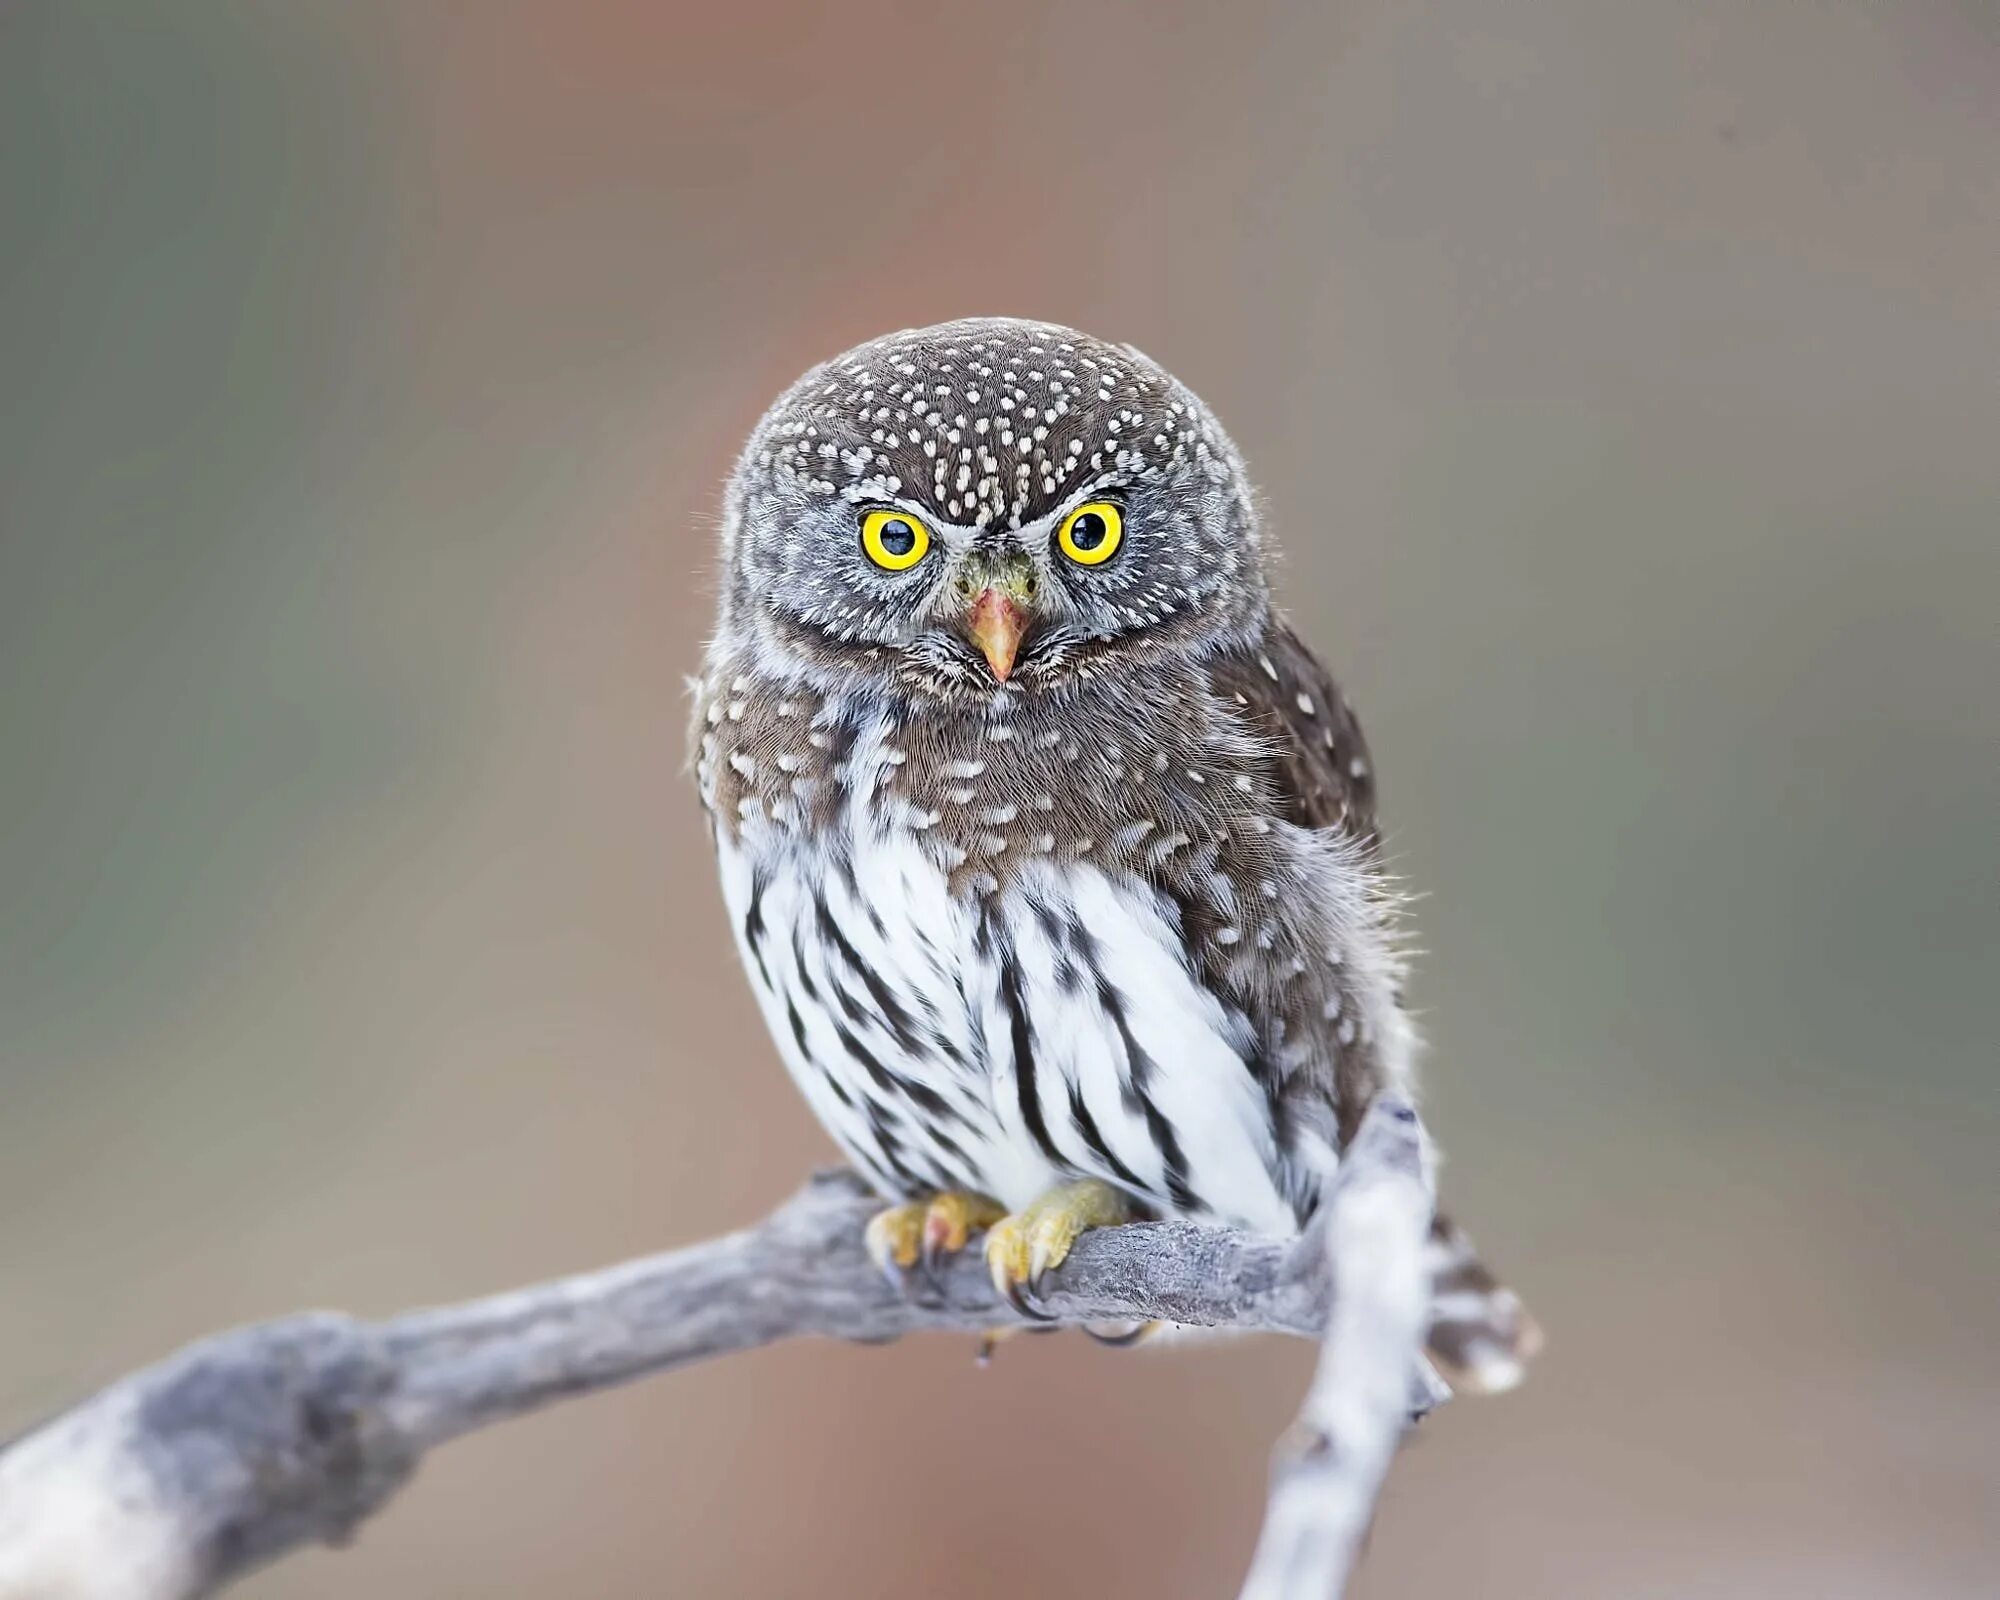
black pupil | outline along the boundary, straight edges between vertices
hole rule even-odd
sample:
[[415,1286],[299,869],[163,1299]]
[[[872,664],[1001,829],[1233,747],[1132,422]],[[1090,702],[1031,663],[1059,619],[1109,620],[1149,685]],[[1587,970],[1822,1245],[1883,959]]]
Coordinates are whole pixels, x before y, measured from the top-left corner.
[[1077,517],[1071,526],[1071,540],[1077,549],[1087,552],[1094,550],[1103,543],[1109,532],[1108,524],[1103,516],[1094,512],[1085,512]]
[[878,536],[882,548],[890,555],[900,557],[909,554],[915,547],[917,540],[916,530],[908,521],[897,517],[881,524]]

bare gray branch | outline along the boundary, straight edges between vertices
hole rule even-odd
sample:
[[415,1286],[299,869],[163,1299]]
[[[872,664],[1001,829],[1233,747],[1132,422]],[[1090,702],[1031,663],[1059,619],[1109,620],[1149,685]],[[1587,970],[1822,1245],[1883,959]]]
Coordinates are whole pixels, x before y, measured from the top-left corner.
[[[884,1281],[862,1249],[862,1226],[878,1204],[847,1174],[820,1176],[755,1228],[686,1249],[497,1296],[372,1323],[336,1314],[306,1314],[221,1334],[128,1377],[0,1450],[0,1595],[155,1600],[203,1595],[300,1545],[341,1541],[403,1485],[426,1450],[466,1431],[575,1395],[800,1334],[876,1343],[921,1330],[973,1332],[1022,1324],[1021,1316],[995,1295],[976,1251],[941,1270],[932,1293],[916,1299]],[[1178,1221],[1097,1230],[1086,1235],[1046,1288],[1043,1305],[1062,1324],[1137,1318],[1316,1337],[1326,1325],[1331,1285],[1320,1231],[1284,1242]],[[1396,1427],[1411,1406],[1408,1364],[1392,1384]],[[1434,1385],[1416,1391],[1419,1408],[1440,1397]]]
[[1262,1533],[1241,1600],[1328,1600],[1342,1593],[1369,1528],[1380,1488],[1410,1415],[1405,1397],[1410,1373],[1419,1366],[1429,1295],[1423,1248],[1435,1205],[1430,1153],[1417,1113],[1407,1103],[1383,1096],[1371,1106],[1344,1159],[1308,1241],[1318,1240],[1335,1290],[1316,1374],[1296,1422],[1278,1449]]

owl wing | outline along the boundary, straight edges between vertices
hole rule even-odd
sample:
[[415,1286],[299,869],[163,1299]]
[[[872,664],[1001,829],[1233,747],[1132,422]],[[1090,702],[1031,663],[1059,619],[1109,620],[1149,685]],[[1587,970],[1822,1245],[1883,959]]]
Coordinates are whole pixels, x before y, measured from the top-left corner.
[[1377,843],[1376,796],[1372,763],[1358,720],[1330,674],[1285,621],[1277,619],[1259,646],[1217,658],[1211,669],[1216,694],[1234,702],[1274,752],[1274,775],[1287,821],[1316,830],[1335,830],[1372,847]]
[[[1268,631],[1260,647],[1218,658],[1211,677],[1216,694],[1235,703],[1271,749],[1276,787],[1286,820],[1311,829],[1336,831],[1374,851],[1379,847],[1373,765],[1357,717],[1327,670],[1281,618]],[[1444,1214],[1435,1217],[1425,1259],[1433,1284],[1433,1310],[1427,1334],[1427,1351],[1442,1372],[1460,1391],[1491,1392],[1514,1387],[1543,1340],[1540,1329],[1515,1293],[1497,1279],[1478,1257],[1470,1239]]]
[[[1210,667],[1210,692],[1254,733],[1264,753],[1264,799],[1270,814],[1302,829],[1338,839],[1349,859],[1358,844],[1364,870],[1379,847],[1373,768],[1357,717],[1326,669],[1283,619],[1275,617],[1254,645],[1215,658]],[[1334,1013],[1321,1013],[1321,995],[1310,989],[1253,995],[1245,1007],[1254,1021],[1294,1040],[1315,1036],[1321,1038],[1331,1070],[1282,1073],[1273,1084],[1274,1104],[1283,1099],[1309,1112],[1322,1100],[1336,1110],[1340,1143],[1351,1137],[1367,1105],[1385,1081],[1403,1077],[1403,1060],[1384,1061],[1375,1048],[1355,1046]],[[1365,1005],[1384,996],[1350,996]],[[1226,958],[1215,964],[1219,975],[1230,968]]]

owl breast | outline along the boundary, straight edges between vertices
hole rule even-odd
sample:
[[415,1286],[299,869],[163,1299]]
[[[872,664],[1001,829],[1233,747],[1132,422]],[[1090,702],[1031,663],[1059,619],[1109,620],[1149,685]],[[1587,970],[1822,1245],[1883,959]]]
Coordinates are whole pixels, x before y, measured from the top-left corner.
[[982,1192],[1017,1210],[1056,1183],[1088,1175],[1112,1183],[1158,1214],[1208,1216],[1267,1232],[1296,1228],[1267,1095],[1245,1062],[1253,1046],[1247,1027],[1188,973],[1171,906],[1141,879],[1072,863],[1020,870],[992,893],[969,894],[908,831],[873,827],[859,814],[808,838],[769,821],[718,834],[723,886],[743,960],[778,1048],[804,1095],[845,1154],[890,1197],[951,1188]]

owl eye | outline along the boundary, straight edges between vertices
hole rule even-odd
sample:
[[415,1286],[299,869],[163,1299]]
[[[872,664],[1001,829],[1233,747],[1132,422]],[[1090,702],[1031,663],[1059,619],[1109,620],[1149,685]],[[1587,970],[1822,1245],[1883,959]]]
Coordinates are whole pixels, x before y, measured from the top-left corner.
[[1065,518],[1058,531],[1057,542],[1064,555],[1082,565],[1098,565],[1110,559],[1122,541],[1122,517],[1118,507],[1108,502],[1090,502],[1076,509]]
[[875,565],[887,571],[904,571],[916,565],[927,553],[931,540],[929,531],[921,520],[905,512],[893,510],[877,510],[866,513],[862,520],[861,534],[864,551]]

